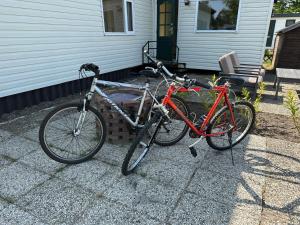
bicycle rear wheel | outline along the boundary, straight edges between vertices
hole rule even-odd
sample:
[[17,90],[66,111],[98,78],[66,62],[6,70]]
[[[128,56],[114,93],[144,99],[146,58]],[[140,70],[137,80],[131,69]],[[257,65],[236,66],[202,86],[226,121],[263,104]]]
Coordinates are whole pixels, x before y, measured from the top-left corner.
[[[224,133],[217,136],[208,136],[206,139],[209,146],[217,150],[221,151],[229,149],[231,147],[229,143],[228,131],[232,128],[233,125],[231,119],[231,114],[227,105],[217,112],[213,118],[208,126],[207,131],[207,135],[211,134]],[[232,146],[236,145],[245,138],[253,126],[255,119],[255,109],[251,103],[242,101],[243,102],[237,102],[231,106],[233,106],[234,117],[236,122],[236,127],[233,127],[232,132]]]
[[[137,137],[132,144],[129,149],[124,159],[122,166],[122,174],[126,176],[132,173],[136,168],[149,151],[153,143],[158,130],[159,130],[161,123],[162,115],[160,111],[154,113],[150,120],[146,122],[146,123],[140,131],[137,136]],[[149,135],[148,130],[154,125],[152,124],[156,124],[156,127],[154,132],[150,138],[149,140]]]
[[[86,106],[86,112],[85,116],[82,109],[84,104],[76,103],[71,103],[69,104],[61,105],[48,114],[42,122],[39,133],[39,139],[43,150],[49,157],[58,162],[68,164],[75,164],[83,162],[93,157],[100,149],[105,141],[106,133],[106,128],[103,117],[101,115],[97,110],[90,106]],[[78,129],[78,123],[80,123],[80,129]],[[79,118],[83,119],[79,122]]]

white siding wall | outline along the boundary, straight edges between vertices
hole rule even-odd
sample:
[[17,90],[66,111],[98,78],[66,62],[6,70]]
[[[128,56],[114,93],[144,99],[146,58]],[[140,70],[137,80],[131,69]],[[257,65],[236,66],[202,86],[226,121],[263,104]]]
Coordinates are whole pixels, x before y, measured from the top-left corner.
[[73,80],[78,78],[78,70],[80,65],[87,62],[93,62],[100,65],[101,73],[104,73],[125,68],[136,66],[141,64],[141,50],[146,41],[151,40],[153,35],[152,24],[153,19],[152,4],[152,0],[135,0],[135,35],[127,36],[105,36],[102,14],[102,0],[53,0],[49,1],[43,0],[1,0],[0,7],[0,97],[6,96]]
[[271,13],[273,0],[240,0],[240,11],[238,31],[229,33],[221,32],[195,32],[196,14],[197,0],[192,0],[189,6],[184,6],[184,0],[180,0],[179,8],[178,39],[177,43],[180,49],[180,56],[179,61],[187,63],[188,68],[202,69],[219,70],[218,59],[220,56],[233,50],[237,52],[240,58],[242,63],[249,63],[260,64],[262,60]]
[[272,20],[276,20],[274,31],[273,39],[272,43],[272,47],[267,47],[270,48],[274,48],[274,45],[276,34],[278,31],[286,27],[286,20],[295,20],[296,23],[300,21],[300,17],[282,17],[284,18],[279,17],[277,18],[272,18]]

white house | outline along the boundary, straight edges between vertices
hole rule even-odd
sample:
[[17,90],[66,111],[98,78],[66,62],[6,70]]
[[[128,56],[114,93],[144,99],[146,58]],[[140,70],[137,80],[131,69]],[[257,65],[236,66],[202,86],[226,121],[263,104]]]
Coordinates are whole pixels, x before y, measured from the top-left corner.
[[[21,102],[23,106],[35,96],[37,102],[42,101],[45,94],[51,90],[56,93],[55,88],[61,88],[78,78],[78,69],[81,64],[92,61],[101,67],[101,73],[116,80],[126,69],[142,65],[142,49],[147,41],[157,41],[157,58],[165,60],[172,60],[179,56],[179,61],[186,64],[188,68],[204,70],[219,70],[218,59],[221,55],[233,50],[237,52],[243,63],[261,64],[274,0],[87,0],[53,0],[49,1],[41,0],[1,0],[0,11],[0,114],[13,110]],[[176,50],[177,45],[181,52],[176,55]]]
[[273,49],[275,41],[276,33],[284,28],[296,23],[296,22],[300,21],[300,13],[286,13],[284,14],[272,14],[270,23],[268,35],[266,44],[266,48],[269,49]]

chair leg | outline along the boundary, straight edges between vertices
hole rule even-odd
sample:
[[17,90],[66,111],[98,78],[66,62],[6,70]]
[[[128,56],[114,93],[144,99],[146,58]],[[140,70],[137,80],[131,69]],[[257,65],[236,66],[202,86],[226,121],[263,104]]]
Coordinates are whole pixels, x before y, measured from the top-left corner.
[[277,87],[276,86],[277,80],[278,79],[276,74],[275,77],[273,88]]
[[278,97],[278,95],[280,84],[280,80],[281,79],[277,78],[277,83],[275,96],[277,100]]

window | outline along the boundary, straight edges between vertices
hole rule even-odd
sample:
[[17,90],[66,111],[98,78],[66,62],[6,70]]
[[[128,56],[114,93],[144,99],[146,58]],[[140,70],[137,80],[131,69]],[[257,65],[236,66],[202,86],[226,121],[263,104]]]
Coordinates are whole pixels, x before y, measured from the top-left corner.
[[198,2],[197,15],[197,31],[220,30],[226,30],[233,31],[237,30],[237,25],[239,6],[239,0],[202,0]]
[[105,32],[108,33],[129,33],[134,31],[133,14],[133,2],[130,0],[103,0],[103,11],[105,28]]
[[285,26],[287,27],[294,24],[296,21],[292,19],[288,19],[287,21],[286,19],[286,25]]

